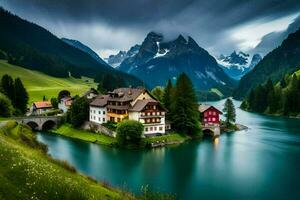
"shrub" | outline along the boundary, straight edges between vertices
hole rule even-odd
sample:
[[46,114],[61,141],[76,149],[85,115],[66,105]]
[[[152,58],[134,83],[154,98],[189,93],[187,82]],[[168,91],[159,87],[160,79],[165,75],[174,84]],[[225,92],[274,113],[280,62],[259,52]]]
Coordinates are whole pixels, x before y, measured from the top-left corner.
[[125,120],[118,124],[117,129],[117,140],[119,145],[125,147],[123,146],[132,145],[139,145],[141,141],[141,137],[143,132],[143,126],[140,122],[133,120]]

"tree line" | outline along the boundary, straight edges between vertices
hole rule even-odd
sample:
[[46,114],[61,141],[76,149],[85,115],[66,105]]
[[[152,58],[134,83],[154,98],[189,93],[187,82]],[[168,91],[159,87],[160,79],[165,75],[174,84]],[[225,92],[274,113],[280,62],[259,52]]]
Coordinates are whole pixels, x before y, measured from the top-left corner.
[[16,78],[14,79],[10,76],[6,74],[1,78],[0,89],[0,116],[7,117],[11,116],[12,114],[17,115],[23,114],[26,113],[27,109],[28,100],[29,100],[28,94],[20,78]]
[[295,74],[291,74],[293,75],[283,77],[276,85],[270,78],[264,85],[259,85],[255,88],[251,90],[247,98],[243,102],[241,106],[244,109],[251,111],[262,113],[272,114],[276,114],[290,116],[295,116],[299,115],[300,111],[300,78]]

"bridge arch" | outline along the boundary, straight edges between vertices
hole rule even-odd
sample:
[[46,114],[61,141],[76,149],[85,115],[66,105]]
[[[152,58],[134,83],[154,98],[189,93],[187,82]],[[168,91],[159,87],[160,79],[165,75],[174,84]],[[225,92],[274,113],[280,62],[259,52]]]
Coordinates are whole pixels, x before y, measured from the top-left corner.
[[202,131],[205,136],[214,136],[215,132],[213,128],[203,128]]
[[38,130],[39,129],[39,125],[35,122],[34,121],[30,121],[26,123],[27,125],[31,127],[32,130]]
[[48,120],[44,122],[41,127],[42,127],[42,130],[49,130],[54,128],[58,125],[57,124],[55,121],[51,120]]

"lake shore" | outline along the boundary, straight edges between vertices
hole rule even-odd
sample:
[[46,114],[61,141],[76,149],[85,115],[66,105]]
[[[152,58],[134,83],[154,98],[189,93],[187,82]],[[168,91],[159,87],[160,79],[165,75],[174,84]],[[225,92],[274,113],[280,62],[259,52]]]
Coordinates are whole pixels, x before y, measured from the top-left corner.
[[[78,139],[82,141],[98,144],[113,147],[118,147],[117,140],[116,138],[100,133],[96,133],[89,131],[86,130],[73,128],[70,124],[63,124],[57,129],[49,131],[50,134],[55,134],[75,139]],[[160,136],[143,138],[142,140],[142,144],[140,146],[136,147],[130,147],[133,148],[154,148],[173,145],[178,145],[192,139],[188,136],[184,135],[173,132],[170,133],[165,135]]]

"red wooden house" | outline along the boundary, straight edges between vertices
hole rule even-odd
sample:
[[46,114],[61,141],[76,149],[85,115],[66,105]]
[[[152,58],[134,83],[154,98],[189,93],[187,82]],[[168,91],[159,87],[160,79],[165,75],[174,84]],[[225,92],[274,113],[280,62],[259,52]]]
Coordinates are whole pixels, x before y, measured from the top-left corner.
[[206,126],[213,125],[220,125],[220,114],[222,114],[222,112],[213,106],[209,105],[201,104],[198,109],[202,116],[202,125]]

